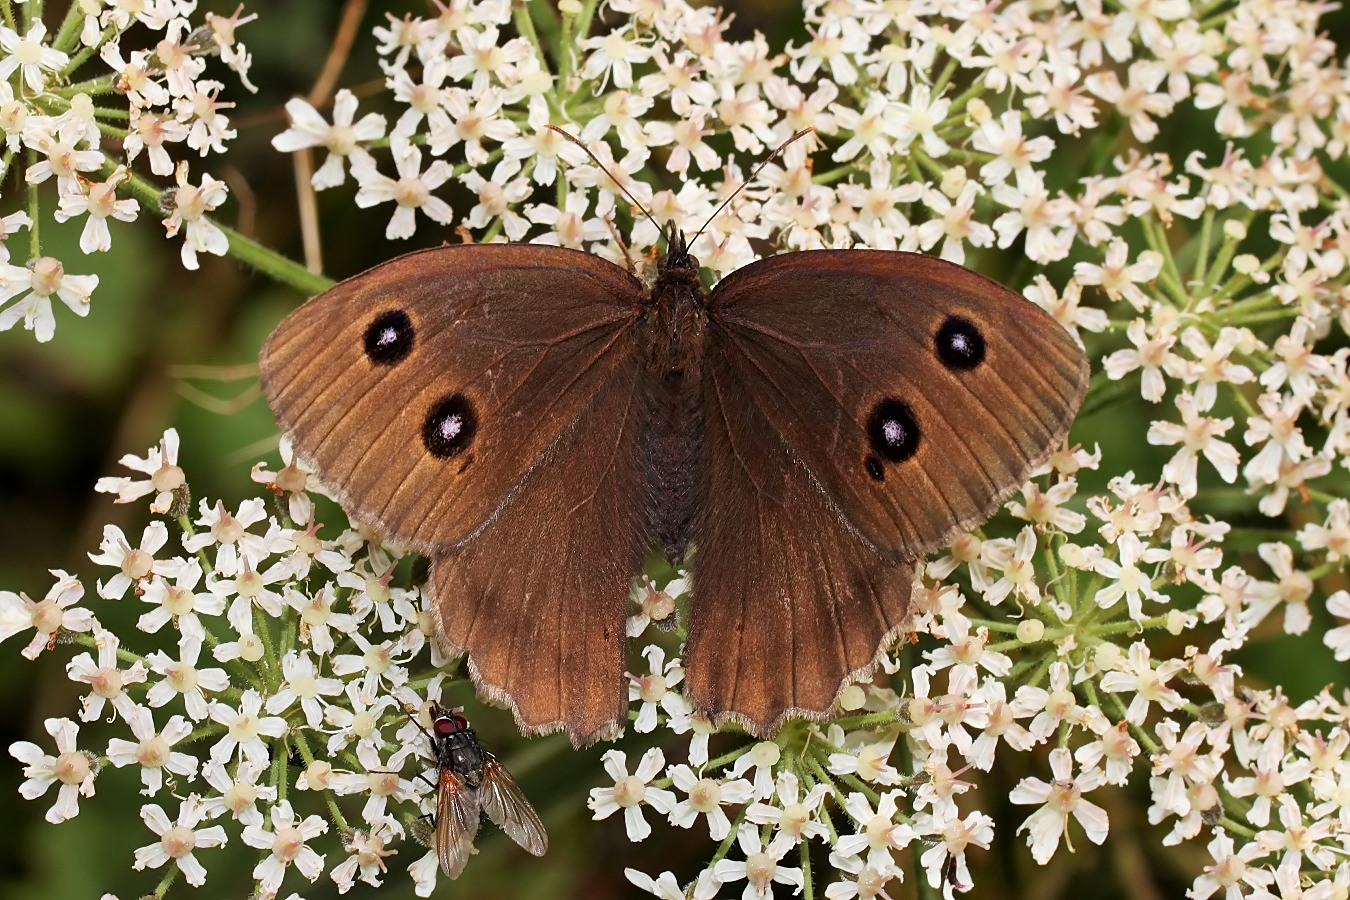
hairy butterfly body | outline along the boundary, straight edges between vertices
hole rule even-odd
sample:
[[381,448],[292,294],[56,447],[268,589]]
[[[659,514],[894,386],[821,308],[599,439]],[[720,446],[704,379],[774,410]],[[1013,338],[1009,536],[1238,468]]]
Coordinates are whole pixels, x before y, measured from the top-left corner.
[[565,730],[578,745],[618,732],[626,720],[625,633],[629,585],[652,541],[674,560],[689,556],[693,580],[685,661],[687,693],[716,722],[735,721],[757,736],[772,733],[786,717],[827,718],[848,682],[866,677],[906,623],[915,564],[960,531],[981,523],[1063,440],[1087,386],[1087,363],[1073,337],[1036,306],[988,279],[946,261],[898,251],[805,251],[770,257],[736,271],[707,293],[681,236],[673,228],[653,286],[595,255],[544,245],[500,244],[446,246],[401,257],[341,283],[297,310],[268,338],[261,359],[263,387],[283,429],[352,513],[432,559],[429,583],[445,644],[464,653],[479,690],[510,707],[527,733]]

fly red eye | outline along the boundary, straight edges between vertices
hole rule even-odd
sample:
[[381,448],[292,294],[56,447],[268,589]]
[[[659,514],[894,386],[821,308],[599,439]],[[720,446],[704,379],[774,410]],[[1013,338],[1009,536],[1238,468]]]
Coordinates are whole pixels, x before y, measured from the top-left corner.
[[450,714],[436,719],[434,723],[434,730],[437,734],[450,735],[467,730],[468,726],[467,720],[463,717],[457,714]]

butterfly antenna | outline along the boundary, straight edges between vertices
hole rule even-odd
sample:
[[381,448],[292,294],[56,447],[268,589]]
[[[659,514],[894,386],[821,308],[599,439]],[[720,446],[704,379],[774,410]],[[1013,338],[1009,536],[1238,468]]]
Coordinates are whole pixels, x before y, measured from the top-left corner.
[[638,209],[655,225],[658,231],[668,242],[670,237],[652,214],[605,165],[580,139],[554,124],[545,124],[546,128],[555,132],[582,149],[586,154],[623,192]]
[[767,165],[778,157],[789,146],[803,137],[816,131],[813,127],[808,127],[793,134],[762,160],[754,170],[715,210],[689,241],[688,245],[692,247],[696,240],[708,226],[737,195],[756,179],[759,174]]

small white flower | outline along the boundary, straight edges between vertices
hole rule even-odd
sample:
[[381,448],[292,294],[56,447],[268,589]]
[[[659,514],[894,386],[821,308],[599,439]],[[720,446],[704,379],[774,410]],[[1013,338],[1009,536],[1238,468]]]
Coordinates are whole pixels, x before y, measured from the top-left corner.
[[51,296],[55,295],[76,315],[83,317],[88,315],[91,295],[99,284],[98,275],[68,275],[60,261],[48,256],[31,260],[25,268],[0,263],[0,304],[22,294],[13,304],[0,312],[0,331],[8,330],[22,320],[27,330],[31,330],[39,342],[50,341],[54,335],[55,319],[52,309]]
[[1149,444],[1168,446],[1181,444],[1181,448],[1163,468],[1163,478],[1177,486],[1183,497],[1194,497],[1198,490],[1197,479],[1198,456],[1203,454],[1215,468],[1223,480],[1230,483],[1236,480],[1240,457],[1233,445],[1218,439],[1233,426],[1233,418],[1216,419],[1201,414],[1193,397],[1188,393],[1181,393],[1175,402],[1183,420],[1181,424],[1159,420],[1152,423],[1147,434]]
[[182,636],[204,639],[205,631],[200,616],[218,616],[225,611],[225,597],[209,592],[199,592],[195,590],[204,575],[201,564],[194,556],[184,560],[172,576],[172,583],[165,577],[153,577],[145,587],[141,600],[155,607],[138,618],[137,629],[153,634],[172,620]]
[[749,781],[743,779],[721,782],[715,779],[696,775],[688,765],[680,764],[670,768],[669,775],[674,785],[689,796],[676,804],[670,813],[670,822],[680,828],[691,828],[701,814],[707,817],[710,836],[714,841],[720,841],[730,833],[731,823],[721,806],[728,803],[739,804],[747,803],[752,797],[752,787]]
[[118,199],[116,193],[117,186],[130,177],[125,167],[120,166],[105,181],[80,180],[80,191],[62,193],[59,198],[59,208],[53,215],[56,220],[63,222],[81,215],[88,215],[80,239],[79,248],[87,254],[111,250],[111,234],[107,222],[109,217],[126,222],[134,221],[140,209],[136,201],[130,198]]
[[1268,855],[1257,841],[1249,841],[1239,849],[1235,849],[1234,842],[1227,832],[1216,828],[1214,839],[1207,846],[1215,862],[1206,868],[1204,874],[1199,876],[1187,893],[1189,900],[1204,900],[1221,891],[1231,900],[1244,896],[1244,888],[1259,890],[1274,882],[1274,876],[1267,868],[1251,866],[1254,861]]
[[384,859],[397,854],[397,850],[389,849],[389,843],[398,837],[395,820],[389,818],[367,831],[357,829],[343,835],[343,847],[348,855],[344,861],[332,869],[330,875],[337,886],[339,893],[345,893],[353,886],[357,878],[371,886],[378,887],[382,884],[381,876],[388,871]]
[[758,824],[772,824],[780,831],[792,837],[796,841],[825,838],[830,831],[818,817],[820,807],[831,792],[830,786],[824,783],[816,783],[804,797],[800,795],[800,782],[792,772],[783,770],[778,773],[775,790],[781,807],[758,801],[747,808],[746,817],[748,821]]
[[192,733],[192,725],[180,715],[171,716],[161,731],[156,732],[151,712],[144,707],[134,707],[124,717],[137,741],[129,741],[115,737],[109,741],[106,755],[110,763],[118,768],[131,764],[140,764],[145,796],[153,796],[161,789],[165,772],[175,775],[190,776],[197,772],[198,760],[191,755],[173,750],[174,745],[186,738]]
[[194,855],[195,849],[223,846],[228,840],[223,827],[217,825],[199,829],[197,825],[206,817],[206,810],[195,795],[181,805],[177,821],[172,821],[158,804],[147,804],[141,807],[141,817],[148,828],[161,838],[158,842],[135,849],[134,869],[159,868],[172,860],[183,873],[188,884],[198,888],[206,882],[206,870]]
[[903,795],[898,791],[889,791],[881,795],[874,810],[866,796],[860,793],[851,793],[843,804],[845,809],[856,825],[856,833],[837,837],[832,857],[844,858],[861,856],[867,850],[867,863],[875,867],[890,861],[892,852],[906,847],[918,836],[912,827],[898,820],[898,798]]
[[307,842],[325,833],[328,829],[328,822],[315,814],[298,822],[289,801],[283,799],[271,808],[270,815],[273,831],[268,831],[257,825],[245,826],[241,839],[251,847],[272,852],[253,869],[253,876],[266,896],[274,896],[286,874],[287,867],[293,865],[302,876],[312,882],[322,873],[324,857],[308,846]]
[[222,230],[207,218],[206,214],[223,204],[227,195],[227,188],[224,182],[205,174],[199,187],[189,183],[187,161],[181,161],[176,168],[175,176],[178,187],[173,193],[172,213],[163,221],[167,236],[172,237],[182,231],[186,237],[181,252],[182,264],[189,270],[199,269],[197,253],[209,253],[223,257],[229,249],[229,240]]
[[664,755],[659,748],[652,748],[645,753],[634,774],[628,774],[625,754],[618,750],[607,751],[603,757],[604,767],[615,783],[613,788],[591,788],[588,804],[596,820],[607,818],[620,809],[624,810],[626,828],[629,839],[636,842],[643,840],[651,834],[651,828],[641,813],[641,805],[645,803],[661,814],[669,814],[675,806],[675,796],[671,791],[648,786],[665,765]]
[[132,548],[120,528],[114,525],[105,525],[103,538],[100,544],[100,554],[89,554],[90,561],[121,570],[106,582],[98,582],[98,595],[106,599],[120,599],[124,597],[128,588],[134,587],[137,594],[143,592],[143,585],[155,574],[163,574],[172,571],[173,565],[167,561],[156,560],[154,555],[168,542],[168,530],[163,522],[153,521],[145,528],[138,547]]
[[34,21],[25,35],[21,36],[10,27],[0,26],[0,50],[5,51],[0,56],[0,80],[7,81],[15,71],[19,70],[26,86],[35,94],[44,91],[48,72],[59,72],[69,61],[69,55],[45,44],[46,26],[39,18]]
[[336,695],[342,693],[342,682],[336,678],[319,676],[315,663],[310,654],[304,651],[288,651],[281,660],[282,673],[285,680],[281,688],[268,699],[265,707],[268,713],[275,715],[284,711],[299,701],[309,728],[318,728],[323,719],[323,705],[319,697]]
[[78,654],[66,666],[70,680],[90,685],[92,691],[81,698],[81,720],[87,722],[96,720],[101,716],[106,702],[111,702],[115,710],[125,716],[135,704],[124,688],[128,685],[146,682],[147,674],[145,663],[139,659],[123,670],[118,667],[119,638],[113,633],[105,630],[94,623],[93,634],[98,650],[97,665],[89,652]]
[[90,149],[79,149],[87,140],[86,128],[77,120],[73,118],[55,120],[55,127],[39,127],[39,121],[44,125],[53,121],[32,117],[23,137],[24,143],[44,157],[25,170],[25,180],[30,184],[40,184],[55,175],[58,194],[78,193],[80,173],[95,171],[103,165],[105,158],[97,146]]
[[642,676],[629,674],[629,702],[642,701],[634,725],[634,730],[640,733],[648,733],[654,730],[657,724],[657,707],[665,708],[669,715],[687,714],[691,709],[689,701],[672,689],[683,680],[683,672],[681,661],[674,657],[667,663],[664,658],[665,651],[654,643],[643,650],[643,656],[649,661],[650,673]]
[[198,669],[196,665],[203,645],[202,637],[184,634],[179,640],[179,659],[175,660],[162,651],[153,652],[146,659],[153,671],[162,678],[147,691],[146,700],[152,709],[162,707],[176,696],[182,696],[188,717],[195,721],[205,719],[209,712],[206,693],[224,691],[231,685],[226,671],[220,668]]
[[10,745],[9,753],[24,765],[24,781],[18,790],[24,798],[31,800],[44,795],[53,783],[60,782],[56,803],[47,812],[45,817],[48,822],[57,824],[78,815],[78,796],[94,796],[95,762],[93,755],[77,748],[78,726],[70,720],[62,718],[49,718],[44,721],[45,730],[55,739],[58,755],[54,757],[47,755],[35,744],[21,740]]
[[333,98],[333,122],[330,126],[315,109],[303,99],[295,98],[287,102],[286,111],[292,123],[290,128],[273,138],[272,146],[280,152],[292,152],[309,147],[324,147],[329,151],[325,161],[313,174],[310,182],[317,191],[340,185],[345,180],[345,160],[369,159],[369,154],[360,144],[384,138],[386,126],[385,118],[377,113],[369,113],[354,123],[358,100],[350,90],[342,89]]
[[1184,701],[1176,690],[1167,686],[1172,677],[1186,669],[1186,661],[1178,659],[1166,659],[1154,668],[1148,645],[1141,641],[1132,644],[1128,656],[1119,669],[1105,673],[1100,682],[1100,689],[1107,692],[1133,692],[1125,719],[1133,725],[1142,725],[1147,717],[1151,703],[1157,703],[1163,710],[1172,711],[1180,708]]
[[356,198],[357,205],[363,209],[392,200],[398,206],[385,231],[386,239],[409,238],[416,230],[415,211],[420,210],[435,222],[449,225],[454,215],[448,203],[431,193],[451,176],[450,166],[443,160],[434,160],[423,173],[421,149],[396,135],[391,140],[391,150],[399,176],[397,180],[377,172],[373,162],[362,158],[353,158],[352,173],[360,186]]
[[30,628],[37,631],[21,652],[27,659],[34,659],[53,644],[60,629],[77,632],[91,631],[95,622],[92,612],[76,605],[84,596],[84,587],[77,579],[62,570],[49,570],[57,580],[42,601],[32,601],[26,594],[0,590],[0,642]]
[[227,727],[227,733],[210,749],[211,760],[221,763],[228,761],[234,756],[237,749],[244,759],[257,763],[266,763],[269,759],[268,745],[262,738],[278,738],[287,731],[287,723],[283,718],[262,716],[262,697],[256,690],[243,691],[237,710],[217,700],[210,703],[209,715],[212,720]]
[[186,483],[185,473],[177,464],[179,437],[175,429],[169,428],[164,433],[158,446],[150,448],[144,458],[129,454],[125,455],[119,460],[119,464],[134,471],[150,476],[148,480],[137,480],[124,476],[99,478],[95,486],[96,491],[116,494],[115,503],[128,503],[152,493],[156,495],[150,506],[151,513],[163,514],[168,512],[173,500],[174,493]]
[[803,884],[803,869],[780,865],[782,859],[795,845],[795,841],[780,832],[766,847],[760,840],[758,828],[748,823],[742,825],[737,834],[738,845],[747,858],[743,860],[722,859],[712,868],[716,879],[724,884],[744,879],[747,883],[742,895],[742,900],[772,900],[774,883],[792,886],[800,891]]
[[1145,618],[1142,606],[1144,598],[1161,603],[1166,603],[1168,598],[1153,587],[1151,576],[1141,567],[1166,561],[1170,556],[1169,550],[1158,547],[1145,547],[1137,534],[1130,533],[1121,536],[1116,543],[1119,555],[1119,562],[1103,557],[1096,561],[1095,570],[1112,581],[1097,592],[1093,600],[1104,609],[1114,606],[1123,596],[1126,600],[1130,616],[1138,622]]
[[202,778],[215,790],[216,794],[204,800],[203,805],[206,816],[212,818],[228,812],[232,818],[246,825],[261,827],[265,820],[257,806],[259,802],[269,803],[276,799],[276,788],[268,785],[259,785],[257,781],[260,775],[267,770],[267,762],[247,759],[242,759],[235,768],[232,777],[224,764],[213,760],[204,764],[201,770]]
[[1050,753],[1050,762],[1055,781],[1049,783],[1034,777],[1023,779],[1010,794],[1011,802],[1019,804],[1044,804],[1018,827],[1018,834],[1026,830],[1033,859],[1043,865],[1050,861],[1063,836],[1070,851],[1073,845],[1067,840],[1067,823],[1071,815],[1083,828],[1089,840],[1099,845],[1106,839],[1109,825],[1105,810],[1082,798],[1083,794],[1101,785],[1105,776],[1098,770],[1084,771],[1074,778],[1072,756],[1067,748],[1057,748]]

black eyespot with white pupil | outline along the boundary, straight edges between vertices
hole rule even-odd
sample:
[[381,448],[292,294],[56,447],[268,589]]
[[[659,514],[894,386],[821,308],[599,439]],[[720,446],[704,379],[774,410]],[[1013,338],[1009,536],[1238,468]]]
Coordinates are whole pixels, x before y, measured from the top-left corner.
[[962,371],[972,370],[980,365],[985,359],[986,348],[985,341],[978,327],[970,321],[959,316],[952,315],[947,317],[939,328],[936,337],[936,349],[939,359],[948,369]]
[[921,435],[919,425],[908,405],[895,398],[886,398],[877,403],[868,420],[867,433],[873,454],[863,462],[873,480],[881,480],[884,476],[880,462],[902,462],[912,457],[920,447]]
[[477,427],[476,415],[470,401],[461,394],[454,394],[441,400],[432,407],[425,421],[423,431],[424,445],[431,454],[440,459],[447,459],[458,455],[473,441]]
[[364,335],[364,347],[367,357],[373,362],[380,365],[392,365],[401,361],[407,357],[413,348],[415,333],[415,329],[409,316],[402,309],[393,309],[378,315],[367,328]]

